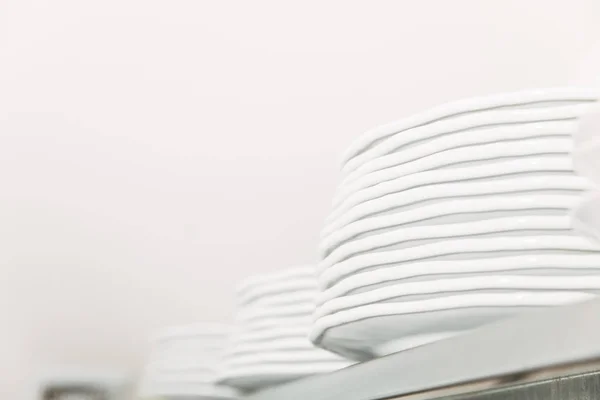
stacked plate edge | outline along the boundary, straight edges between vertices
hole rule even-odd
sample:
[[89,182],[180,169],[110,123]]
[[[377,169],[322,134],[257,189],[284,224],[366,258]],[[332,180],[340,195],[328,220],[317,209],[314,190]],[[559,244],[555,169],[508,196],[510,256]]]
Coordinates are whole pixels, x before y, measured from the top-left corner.
[[325,350],[315,347],[307,337],[311,325],[317,291],[316,272],[315,267],[307,266],[286,269],[280,272],[255,276],[247,279],[239,285],[236,292],[238,307],[235,320],[235,329],[231,337],[219,374],[221,383],[244,391],[252,391],[294,380],[310,375],[330,372],[348,366],[350,362]]
[[198,323],[187,325],[170,327],[159,333],[151,340],[151,350],[146,364],[143,373],[138,391],[138,397],[149,399],[155,398],[170,399],[193,398],[199,400],[206,400],[217,399],[224,400],[237,398],[239,394],[237,390],[216,384],[217,369],[223,355],[231,329],[228,325],[216,323]]
[[573,212],[595,187],[588,177],[577,172],[574,160],[580,118],[597,109],[598,93],[586,89],[562,88],[509,93],[454,102],[370,131],[358,139],[346,153],[340,183],[320,239],[319,292],[310,338],[315,344],[352,359],[363,360],[409,349],[465,332],[487,323],[526,311],[583,301],[597,294],[600,288],[600,246],[597,241],[573,229]]

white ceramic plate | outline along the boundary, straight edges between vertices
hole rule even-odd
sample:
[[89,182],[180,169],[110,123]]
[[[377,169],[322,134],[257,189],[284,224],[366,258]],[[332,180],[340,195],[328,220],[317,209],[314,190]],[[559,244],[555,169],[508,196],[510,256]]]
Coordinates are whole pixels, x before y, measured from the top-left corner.
[[229,348],[223,353],[229,355],[233,354],[253,352],[257,349],[278,351],[283,350],[305,350],[312,349],[312,346],[308,347],[307,336],[310,326],[310,324],[299,329],[293,330],[291,329],[287,332],[278,333],[274,332],[260,336],[258,335],[239,335],[237,339],[231,341]]
[[580,103],[597,101],[598,97],[597,91],[586,88],[550,88],[507,93],[503,93],[482,97],[469,98],[444,104],[406,118],[380,126],[366,132],[353,142],[346,152],[343,158],[344,162],[348,161],[383,139],[400,132],[436,121],[468,113],[518,106],[539,107],[560,103],[569,102]]
[[200,336],[189,336],[178,338],[172,338],[168,340],[155,341],[150,344],[154,347],[153,348],[169,350],[169,349],[186,348],[190,348],[210,350],[213,349],[217,350],[223,347],[226,343],[227,339],[227,334],[219,337],[198,335]]
[[360,204],[389,195],[406,191],[417,187],[445,183],[465,181],[474,181],[484,179],[488,180],[495,177],[500,178],[514,175],[532,173],[574,173],[573,165],[570,155],[549,155],[547,156],[539,156],[525,157],[515,160],[501,161],[476,167],[464,167],[420,172],[381,183],[355,192],[332,211],[326,221],[326,226],[323,231],[326,234],[339,228],[339,220],[343,220],[345,214]]
[[227,350],[225,357],[233,357],[250,355],[264,353],[288,351],[303,351],[318,352],[323,351],[314,347],[308,339],[307,334],[308,330],[301,336],[279,338],[275,338],[269,341],[250,342],[235,344]]
[[322,257],[326,257],[343,245],[352,240],[354,242],[386,232],[408,229],[425,224],[429,229],[439,226],[440,219],[446,222],[450,219],[454,223],[466,222],[474,218],[481,220],[509,215],[526,215],[525,213],[534,215],[558,213],[565,214],[581,203],[581,197],[575,194],[553,195],[537,195],[526,194],[522,195],[497,195],[492,198],[485,196],[471,198],[453,199],[441,204],[433,204],[381,217],[376,217],[358,221],[334,232],[322,240],[320,245]]
[[[405,149],[376,158],[362,165],[344,178],[340,184],[341,188],[357,183],[356,181],[364,179],[368,176],[404,164],[411,164],[421,159],[440,153],[447,153],[465,147],[471,147],[477,145],[488,145],[505,142],[513,143],[522,140],[527,140],[535,138],[541,139],[560,138],[566,138],[573,142],[573,136],[579,126],[575,120],[565,120],[563,121],[552,121],[501,126],[496,126],[472,131],[442,135],[433,140],[427,140]],[[420,168],[428,168],[428,164],[420,163]]]
[[170,397],[183,396],[193,396],[194,399],[201,400],[228,399],[237,399],[240,395],[237,390],[233,388],[200,382],[192,382],[163,379],[153,380],[148,378],[147,381],[143,382],[139,391],[138,396],[142,398]]
[[293,304],[312,302],[317,292],[316,274],[312,281],[311,286],[301,290],[300,289],[280,292],[276,292],[256,298],[248,303],[237,305],[238,312],[243,313],[249,310],[262,309],[266,309]]
[[571,229],[571,220],[567,215],[559,216],[546,216],[527,216],[496,218],[459,223],[410,227],[397,229],[348,242],[335,249],[322,261],[321,266],[327,268],[359,254],[377,251],[391,251],[401,248],[405,249],[422,245],[424,240],[434,240],[438,243],[443,240],[457,239],[463,237],[472,237],[484,235],[491,238],[493,234],[500,237],[515,233],[523,235],[528,231],[530,235],[534,232],[543,233],[547,232],[554,233]]
[[[503,293],[466,294],[446,296],[441,295],[433,299],[398,303],[380,303],[354,308],[316,319],[310,336],[315,344],[352,359],[363,360],[396,352],[427,343],[421,336],[431,335],[429,342],[470,330],[489,323],[521,313],[545,307],[576,303],[592,299],[596,296],[590,293],[568,292],[513,292]],[[413,337],[421,337],[419,341],[414,342]]]
[[466,260],[427,261],[407,264],[360,273],[350,276],[325,291],[321,292],[317,300],[318,306],[334,299],[376,289],[387,286],[410,282],[419,282],[460,277],[485,276],[492,274],[523,274],[539,276],[551,275],[558,276],[596,275],[600,273],[600,253],[590,254],[563,254],[527,255]]
[[281,305],[282,306],[275,306],[267,308],[255,308],[246,310],[242,310],[236,314],[235,321],[236,324],[241,325],[249,324],[253,321],[259,321],[266,318],[275,318],[300,317],[310,315],[314,310],[316,294],[315,292],[313,299],[302,303]]
[[249,344],[253,345],[261,343],[269,343],[277,340],[296,339],[301,339],[305,338],[312,322],[312,313],[310,319],[307,319],[307,323],[301,326],[283,326],[275,327],[270,330],[266,330],[255,332],[242,330],[232,337],[230,347],[231,348],[241,345]]
[[220,358],[228,342],[228,337],[232,328],[228,325],[216,323],[197,323],[188,325],[171,327],[154,336],[151,341],[151,348],[148,360],[148,368],[160,369],[162,371],[169,371],[187,369],[202,369],[208,371],[213,363]]
[[578,104],[565,106],[529,109],[503,110],[492,111],[481,113],[468,114],[447,120],[440,121],[406,130],[399,134],[390,136],[381,142],[349,160],[342,166],[342,174],[347,175],[369,161],[395,151],[403,150],[404,146],[440,135],[452,132],[456,133],[493,126],[499,126],[503,124],[509,124],[564,120],[577,118],[593,111],[595,106],[588,104]]
[[515,175],[497,179],[446,183],[417,187],[371,200],[355,206],[335,220],[330,222],[322,231],[322,241],[328,240],[328,236],[354,223],[359,223],[369,227],[379,226],[385,226],[381,221],[387,218],[391,218],[389,214],[395,214],[403,210],[403,207],[417,207],[422,203],[436,201],[440,204],[448,202],[448,199],[457,199],[462,197],[492,195],[494,197],[499,194],[518,193],[555,192],[559,193],[572,192],[580,192],[592,189],[593,185],[586,179],[572,174],[564,175],[556,175],[549,173],[540,175]]
[[[194,369],[186,368],[186,366],[168,368],[161,366],[157,366],[149,364],[144,367],[144,376],[173,380],[180,381],[214,383],[217,377],[213,366],[211,369]],[[215,362],[220,362],[220,360],[215,360]]]
[[296,315],[290,316],[268,317],[252,320],[251,323],[239,325],[236,329],[232,336],[240,332],[257,333],[265,331],[270,331],[283,326],[295,329],[298,327],[307,326],[307,320],[310,325],[310,317],[307,315],[296,316]]
[[315,312],[315,318],[321,318],[343,311],[367,305],[394,302],[406,302],[436,298],[441,295],[456,294],[465,294],[469,292],[526,291],[569,291],[597,293],[600,289],[600,275],[553,276],[495,275],[467,277],[459,277],[420,282],[400,283],[352,295],[335,298],[322,304]]
[[[465,146],[424,156],[412,158],[414,161],[406,162],[396,166],[376,171],[362,176],[347,184],[342,184],[336,194],[333,201],[334,209],[353,193],[391,180],[416,173],[427,171],[468,166],[480,168],[486,164],[514,158],[546,154],[567,155],[572,151],[573,143],[568,136],[554,136],[552,137],[538,137],[527,140],[502,141],[473,146]],[[411,153],[410,149],[403,152],[394,154],[402,154]]]
[[346,361],[340,361],[336,362],[327,362],[307,364],[291,363],[276,363],[247,366],[236,368],[229,368],[224,370],[219,381],[226,385],[244,390],[253,390],[276,385],[305,377],[311,375],[327,373],[346,367],[353,363]]
[[170,343],[164,343],[163,345],[151,347],[149,358],[148,358],[151,362],[175,358],[195,357],[202,356],[202,358],[217,357],[223,351],[227,344],[227,340],[222,340],[219,344],[207,343],[196,340],[183,340],[179,342],[173,341]]
[[217,352],[212,352],[198,351],[194,349],[188,349],[187,353],[184,349],[180,349],[176,352],[163,353],[162,355],[158,356],[154,355],[148,358],[148,361],[146,365],[147,368],[154,368],[162,371],[187,369],[188,370],[209,370],[212,368],[209,364],[214,360],[220,359],[225,350],[225,347]]
[[571,252],[600,252],[600,245],[586,238],[567,234],[551,234],[553,235],[521,236],[481,238],[464,238],[441,241],[410,248],[388,251],[383,251],[359,255],[322,270],[319,280],[322,288],[327,288],[354,274],[376,268],[385,268],[404,263],[414,262],[419,260],[448,257],[452,259],[458,257],[465,259],[475,259],[526,254],[534,251],[538,254],[545,252],[564,254]]
[[238,354],[225,358],[223,362],[224,368],[235,368],[247,365],[257,365],[273,363],[291,363],[306,364],[326,362],[332,362],[341,361],[338,355],[322,349],[314,347],[308,351],[306,350],[300,350],[294,351],[290,350],[274,351],[268,351],[252,354]]
[[256,286],[242,294],[235,296],[240,307],[261,302],[263,299],[286,295],[290,293],[311,291],[315,289],[315,285],[316,275],[314,274],[309,278],[295,279],[291,278],[287,281],[268,283]]

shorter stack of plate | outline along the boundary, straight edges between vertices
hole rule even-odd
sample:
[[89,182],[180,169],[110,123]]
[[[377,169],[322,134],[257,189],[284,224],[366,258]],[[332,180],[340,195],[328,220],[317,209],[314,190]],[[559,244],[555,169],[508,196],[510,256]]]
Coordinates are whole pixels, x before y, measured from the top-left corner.
[[231,339],[224,358],[219,381],[223,384],[243,390],[251,391],[312,375],[340,369],[350,364],[347,360],[322,349],[315,348],[308,338],[309,331],[315,306],[315,297],[317,293],[316,272],[314,267],[298,267],[287,269],[278,273],[253,277],[240,284],[237,289],[238,309],[236,317],[236,327]]
[[157,335],[152,341],[152,349],[141,380],[138,398],[193,398],[198,400],[223,399],[233,399],[238,397],[237,390],[216,384],[216,369],[220,363],[231,330],[229,326],[215,323],[201,323],[186,326],[172,327]]
[[600,244],[573,229],[573,213],[595,187],[587,177],[577,173],[573,159],[579,119],[597,107],[598,94],[594,91],[567,88],[511,93],[454,102],[367,132],[347,152],[342,170],[343,177],[321,236],[320,289],[311,337],[315,344],[353,359],[364,360],[436,341],[521,312],[586,300],[600,292]]

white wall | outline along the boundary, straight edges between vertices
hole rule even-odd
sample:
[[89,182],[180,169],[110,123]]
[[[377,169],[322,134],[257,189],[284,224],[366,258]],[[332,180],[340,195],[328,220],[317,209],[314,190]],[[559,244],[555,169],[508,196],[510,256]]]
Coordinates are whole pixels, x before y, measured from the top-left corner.
[[148,331],[164,324],[206,319],[225,320],[232,309],[232,283],[245,275],[314,261],[317,236],[335,184],[338,155],[363,130],[438,103],[465,96],[532,87],[565,84],[571,70],[598,33],[595,0],[333,1],[282,2],[278,1],[124,0],[0,0],[1,47],[0,158],[0,398],[20,398],[35,369],[54,362],[138,366]]

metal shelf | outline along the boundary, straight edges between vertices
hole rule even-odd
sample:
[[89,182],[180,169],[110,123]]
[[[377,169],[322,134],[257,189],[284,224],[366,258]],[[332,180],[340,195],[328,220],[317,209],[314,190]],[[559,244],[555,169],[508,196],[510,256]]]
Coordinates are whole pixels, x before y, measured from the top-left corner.
[[374,400],[400,398],[408,400],[424,400],[442,398],[478,400],[536,398],[545,399],[581,399],[600,398],[600,367],[600,299],[581,304],[555,308],[526,314],[483,327],[471,333],[356,365],[330,374],[315,376],[264,390],[246,397],[250,400]]

